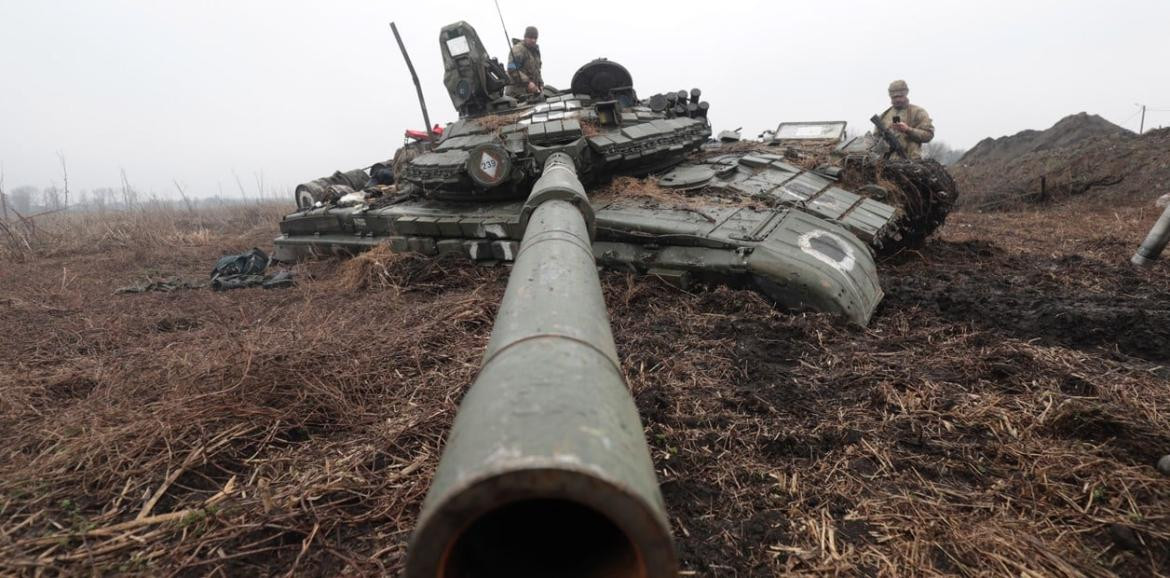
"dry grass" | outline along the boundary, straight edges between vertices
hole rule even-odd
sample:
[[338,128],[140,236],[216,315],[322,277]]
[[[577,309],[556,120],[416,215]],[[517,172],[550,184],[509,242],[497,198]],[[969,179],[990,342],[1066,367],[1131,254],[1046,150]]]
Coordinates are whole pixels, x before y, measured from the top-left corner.
[[589,196],[595,203],[619,203],[628,205],[632,202],[642,206],[654,208],[661,207],[689,211],[703,216],[710,221],[715,219],[706,212],[713,204],[725,207],[759,207],[765,204],[765,200],[759,200],[732,194],[726,194],[716,189],[705,189],[690,191],[661,187],[654,178],[617,177]]
[[[881,264],[888,299],[868,330],[848,329],[823,316],[778,312],[753,293],[722,288],[688,295],[653,281],[607,272],[603,281],[620,355],[643,419],[686,572],[702,576],[841,575],[948,575],[1093,576],[1170,574],[1170,479],[1155,472],[1151,460],[1170,451],[1170,268],[1136,272],[1123,263],[1156,214],[1145,209],[1075,205],[1047,213],[955,214],[938,240]],[[34,252],[0,258],[0,436],[9,441],[0,451],[0,574],[395,574],[457,405],[476,372],[507,277],[506,268],[375,252],[344,263],[322,262],[296,266],[302,282],[291,290],[112,295],[113,289],[157,272],[202,279],[217,255],[256,245],[268,249],[274,223],[233,223],[230,215],[184,225],[175,215],[84,226],[85,236],[58,234]]]
[[599,124],[596,120],[585,118],[578,118],[582,134],[586,138],[590,138],[601,134],[601,129]]
[[606,185],[590,195],[597,202],[611,202],[618,199],[642,199],[668,205],[688,205],[688,198],[679,191],[665,188],[659,185],[654,178],[616,177]]
[[260,227],[274,230],[280,219],[294,208],[288,203],[264,202],[257,204],[241,204],[190,211],[174,207],[144,206],[124,211],[57,212],[13,220],[0,226],[0,259],[19,261],[38,258],[96,254],[148,244],[166,246],[206,246],[219,241],[223,236]]
[[[470,379],[483,344],[460,329],[491,326],[492,292],[431,297],[418,292],[454,284],[473,287],[503,272],[490,269],[441,270],[442,262],[401,257],[377,266],[372,258],[346,263],[339,273],[331,262],[300,267],[303,277],[325,277],[290,291],[184,292],[127,296],[111,296],[112,288],[159,271],[189,278],[205,277],[217,254],[271,241],[274,228],[267,224],[238,235],[220,236],[214,246],[137,244],[96,254],[57,251],[13,264],[0,287],[0,315],[5,327],[28,329],[0,339],[8,355],[0,365],[0,434],[10,441],[0,456],[0,574],[52,569],[74,574],[82,568],[154,574],[174,571],[252,573],[279,566],[291,573],[305,560],[321,571],[322,557],[372,572],[400,557],[400,547],[357,559],[328,544],[342,533],[369,530],[368,539],[395,545],[411,528],[406,506],[416,504],[427,487],[417,478],[429,469],[460,389]],[[154,241],[174,229],[169,224],[145,238]],[[418,279],[407,291],[397,287]]]
[[505,127],[516,124],[524,115],[523,113],[511,113],[507,114],[492,114],[476,118],[474,122],[486,130],[492,131],[499,135],[499,130]]
[[736,142],[722,143],[719,147],[700,151],[695,154],[695,158],[711,158],[728,154],[744,154],[753,153],[773,155],[783,157],[787,162],[808,170],[812,170],[823,164],[833,164],[832,153],[835,147],[831,145],[817,145],[807,144],[792,147],[773,145],[768,145],[759,141],[746,140]]
[[339,290],[350,291],[391,288],[395,290],[401,290],[401,284],[392,270],[397,271],[399,263],[406,258],[405,254],[392,252],[388,245],[383,245],[371,250],[360,254],[342,264],[336,278],[336,283]]

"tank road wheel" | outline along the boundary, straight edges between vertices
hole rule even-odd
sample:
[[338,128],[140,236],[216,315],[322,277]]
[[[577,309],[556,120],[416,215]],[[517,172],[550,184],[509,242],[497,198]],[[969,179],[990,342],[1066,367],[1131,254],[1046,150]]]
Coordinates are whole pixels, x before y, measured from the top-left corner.
[[904,248],[917,246],[944,224],[947,216],[956,202],[959,192],[955,181],[941,164],[933,160],[910,161],[900,160],[875,161],[867,159],[846,163],[844,180],[864,196],[867,187],[877,183],[881,190],[888,191],[887,198],[878,200],[895,205],[903,214],[899,229],[900,235],[883,243],[881,253],[891,253]]

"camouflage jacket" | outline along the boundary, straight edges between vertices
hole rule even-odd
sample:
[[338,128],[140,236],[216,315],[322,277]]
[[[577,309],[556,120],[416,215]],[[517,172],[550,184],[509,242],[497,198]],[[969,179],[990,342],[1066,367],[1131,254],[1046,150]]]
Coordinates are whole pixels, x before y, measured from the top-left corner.
[[522,42],[518,42],[513,45],[507,67],[511,82],[510,88],[518,95],[527,94],[527,84],[532,81],[539,87],[544,86],[541,74],[541,58],[539,46],[529,48]]
[[931,118],[925,109],[910,103],[905,109],[888,108],[882,115],[881,120],[886,127],[890,127],[894,123],[893,116],[899,116],[902,121],[912,127],[909,133],[904,134],[893,131],[893,133],[903,145],[911,159],[921,159],[921,145],[931,141],[934,137],[935,130]]

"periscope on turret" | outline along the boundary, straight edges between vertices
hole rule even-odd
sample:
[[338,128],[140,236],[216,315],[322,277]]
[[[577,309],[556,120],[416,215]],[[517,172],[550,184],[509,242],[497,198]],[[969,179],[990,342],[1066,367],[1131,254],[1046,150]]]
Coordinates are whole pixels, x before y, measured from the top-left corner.
[[[595,217],[593,252],[597,263],[608,268],[654,275],[681,285],[717,283],[756,289],[782,308],[832,313],[860,326],[868,323],[882,297],[874,254],[918,242],[941,224],[955,197],[953,183],[941,168],[921,163],[873,163],[872,148],[844,139],[844,123],[782,123],[776,141],[719,145],[711,139],[710,107],[699,89],[667,90],[642,98],[628,69],[602,57],[579,67],[565,91],[545,84],[540,102],[520,102],[504,93],[510,81],[506,68],[492,58],[469,23],[456,22],[441,29],[439,39],[445,85],[458,118],[432,142],[425,142],[409,161],[394,165],[394,186],[371,191],[357,203],[318,202],[284,218],[276,245],[278,259],[291,260],[317,254],[348,253],[386,244],[396,251],[463,255],[477,261],[514,261],[523,234],[523,205],[553,151],[571,156]],[[656,193],[647,195],[621,189],[632,178]],[[812,148],[826,153],[824,163],[807,162]],[[888,191],[891,181],[903,190]]]

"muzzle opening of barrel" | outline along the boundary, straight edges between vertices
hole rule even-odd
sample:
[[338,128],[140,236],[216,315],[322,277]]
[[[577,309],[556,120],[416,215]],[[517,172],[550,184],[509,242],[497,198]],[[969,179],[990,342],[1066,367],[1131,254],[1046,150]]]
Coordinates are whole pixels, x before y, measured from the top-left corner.
[[555,498],[538,498],[508,503],[485,513],[477,518],[455,537],[453,546],[448,549],[439,578],[471,578],[568,576],[580,578],[642,578],[648,574],[634,541],[607,516],[593,508],[570,500]]

